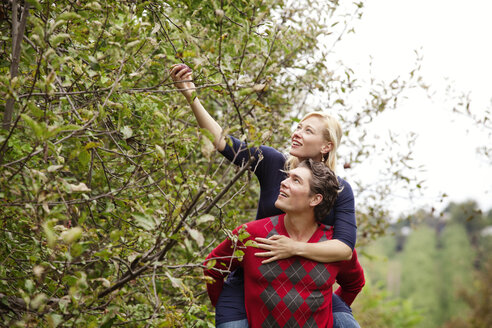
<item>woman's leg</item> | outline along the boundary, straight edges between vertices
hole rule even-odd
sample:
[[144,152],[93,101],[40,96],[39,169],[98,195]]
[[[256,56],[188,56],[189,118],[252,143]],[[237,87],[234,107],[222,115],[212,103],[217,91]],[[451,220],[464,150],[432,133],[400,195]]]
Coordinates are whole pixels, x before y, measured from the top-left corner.
[[333,312],[333,328],[360,328],[360,326],[351,313],[345,312]]
[[231,272],[223,286],[223,288],[216,305],[215,312],[215,320],[217,328],[247,328],[248,324],[244,300],[244,282],[243,271],[241,268]]
[[249,328],[248,322],[247,319],[243,319],[241,320],[231,321],[223,323],[217,325],[216,328]]

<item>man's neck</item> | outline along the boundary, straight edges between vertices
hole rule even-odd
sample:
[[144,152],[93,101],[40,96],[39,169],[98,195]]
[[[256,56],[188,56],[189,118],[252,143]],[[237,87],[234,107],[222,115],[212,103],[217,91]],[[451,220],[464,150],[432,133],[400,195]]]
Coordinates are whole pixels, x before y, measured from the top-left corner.
[[284,224],[288,234],[292,239],[296,241],[307,242],[312,236],[318,227],[313,213],[307,213],[286,213],[284,220]]

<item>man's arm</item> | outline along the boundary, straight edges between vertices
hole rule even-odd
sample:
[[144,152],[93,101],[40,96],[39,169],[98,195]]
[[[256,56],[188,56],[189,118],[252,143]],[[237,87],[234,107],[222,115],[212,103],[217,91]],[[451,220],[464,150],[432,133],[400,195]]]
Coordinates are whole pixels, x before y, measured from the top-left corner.
[[[203,270],[205,275],[212,278],[212,282],[207,283],[207,291],[212,304],[215,307],[222,290],[225,277],[232,271],[239,267],[241,263],[238,259],[234,257],[234,252],[235,248],[233,243],[228,237],[212,251],[207,257],[204,264],[207,268]],[[232,233],[237,235],[237,230],[240,228],[236,228]]]
[[358,260],[357,254],[355,250],[354,251],[351,260],[340,263],[341,267],[339,273],[337,274],[336,281],[340,286],[335,292],[349,307],[362,289],[365,283],[365,279],[363,270]]

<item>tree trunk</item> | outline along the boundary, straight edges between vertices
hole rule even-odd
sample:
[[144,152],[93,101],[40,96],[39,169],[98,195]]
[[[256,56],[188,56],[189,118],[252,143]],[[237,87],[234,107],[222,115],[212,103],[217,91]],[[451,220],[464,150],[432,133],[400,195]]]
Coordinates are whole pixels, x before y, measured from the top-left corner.
[[[29,4],[26,0],[21,17],[19,22],[17,18],[18,14],[18,1],[14,0],[12,2],[12,59],[10,69],[10,77],[11,81],[18,76],[18,68],[20,60],[21,44],[24,34],[27,18],[29,14]],[[6,102],[3,120],[3,128],[7,130],[10,128],[11,123],[13,115],[15,98],[9,98]]]

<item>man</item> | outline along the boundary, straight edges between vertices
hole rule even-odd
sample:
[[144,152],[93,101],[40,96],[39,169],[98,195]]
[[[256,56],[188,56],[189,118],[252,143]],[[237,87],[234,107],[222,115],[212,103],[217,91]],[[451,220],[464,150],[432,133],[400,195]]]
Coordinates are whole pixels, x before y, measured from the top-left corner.
[[[206,286],[214,307],[220,294],[227,272],[243,266],[245,281],[245,302],[249,326],[253,328],[258,327],[332,327],[333,323],[331,308],[332,286],[336,280],[341,286],[336,292],[349,306],[364,285],[364,276],[355,251],[350,261],[330,263],[320,263],[300,257],[294,257],[264,264],[254,253],[264,251],[254,247],[254,237],[268,238],[273,235],[284,235],[298,241],[315,243],[330,239],[333,233],[332,228],[318,223],[332,208],[340,189],[337,178],[333,172],[322,163],[309,160],[301,162],[298,167],[287,172],[287,178],[281,183],[279,195],[275,205],[286,214],[246,223],[233,231],[235,242],[227,239],[211,252],[207,258],[205,274],[214,280]],[[244,252],[242,261],[232,257],[237,249]]]

